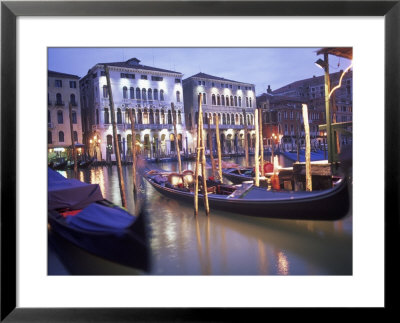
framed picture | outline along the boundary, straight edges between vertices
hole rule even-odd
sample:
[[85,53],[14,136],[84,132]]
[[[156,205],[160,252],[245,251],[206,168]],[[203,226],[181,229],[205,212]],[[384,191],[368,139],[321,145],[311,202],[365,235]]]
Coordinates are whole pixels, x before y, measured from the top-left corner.
[[[146,25],[154,24],[164,42],[149,40],[148,44],[158,46],[216,47],[220,46],[264,46],[269,43],[262,37],[274,39],[269,46],[320,47],[341,45],[335,29],[343,19],[353,35],[369,32],[370,43],[364,39],[363,46],[354,47],[356,51],[362,48],[365,52],[354,54],[360,60],[355,65],[355,75],[366,76],[364,69],[370,69],[372,79],[358,87],[357,100],[368,95],[376,108],[374,116],[359,114],[364,129],[355,125],[355,131],[363,134],[358,140],[366,150],[357,151],[357,163],[364,172],[355,172],[370,188],[356,193],[358,199],[366,201],[357,204],[356,223],[361,223],[364,214],[369,223],[362,232],[356,231],[353,255],[355,260],[362,258],[361,265],[354,263],[353,277],[333,279],[330,285],[335,293],[341,293],[340,288],[333,285],[352,284],[352,291],[332,307],[368,307],[392,309],[395,303],[391,297],[394,287],[388,284],[393,255],[397,251],[392,239],[398,232],[398,153],[398,131],[399,109],[400,5],[398,1],[148,1],[98,2],[4,1],[1,7],[2,40],[1,123],[2,153],[1,242],[1,320],[7,322],[33,321],[72,322],[83,322],[92,320],[120,322],[127,321],[198,321],[205,320],[228,321],[235,320],[238,315],[253,315],[267,309],[279,307],[331,307],[326,303],[315,305],[309,302],[286,301],[280,304],[271,301],[273,295],[265,295],[269,280],[258,281],[244,277],[235,278],[225,285],[219,285],[222,279],[215,277],[195,283],[182,277],[170,277],[161,283],[162,288],[179,289],[178,301],[162,302],[157,293],[149,294],[146,288],[155,289],[155,284],[148,279],[140,281],[121,277],[116,280],[106,276],[101,282],[91,277],[66,277],[62,278],[42,277],[42,272],[36,270],[34,257],[21,258],[22,240],[46,242],[46,238],[32,232],[21,231],[21,212],[29,204],[31,221],[37,218],[41,225],[46,225],[47,217],[42,215],[44,196],[37,180],[35,159],[40,158],[43,135],[36,137],[35,132],[45,134],[45,129],[34,129],[35,120],[24,114],[29,107],[20,105],[31,92],[21,93],[19,85],[22,79],[32,78],[31,89],[43,88],[43,83],[37,83],[35,64],[43,63],[47,53],[43,48],[35,49],[35,40],[46,39],[47,47],[76,46],[56,36],[57,24],[62,23],[71,24],[77,46],[100,47],[129,46],[124,35],[146,35]],[[84,292],[76,289],[75,296],[97,294],[114,296],[127,285],[134,301],[108,304],[109,299],[88,299],[86,304],[62,306],[55,301],[50,307],[38,301],[38,306],[21,306],[19,291],[24,290],[33,299],[43,293],[48,293],[43,299],[58,298],[51,293],[61,293],[78,284],[87,288]],[[29,42],[24,32],[27,26],[33,25],[39,20],[54,34],[50,40],[46,34],[33,33]],[[293,280],[279,281],[273,284],[276,298],[284,298],[284,294],[292,288]],[[371,272],[381,275],[375,284],[361,272],[368,272],[365,252],[371,252],[370,259],[376,266]],[[304,279],[297,287],[297,292],[302,289],[318,290],[324,295],[329,291],[318,289],[318,277],[315,281]],[[366,282],[370,283],[370,300],[357,300],[355,289],[363,290]],[[360,234],[364,243],[369,235],[376,239],[375,250],[363,250],[359,238]],[[143,30],[129,31],[129,19],[141,19]],[[213,303],[215,295],[221,295],[237,293],[236,299]],[[33,284],[31,290],[22,287],[36,276],[39,281],[46,279],[48,285]],[[215,34],[204,35],[203,25],[214,25]],[[259,285],[264,290],[255,292],[258,299],[251,303],[252,297],[246,297]],[[29,200],[22,200],[19,191],[23,188],[31,192]],[[173,25],[177,33],[167,37],[163,35],[169,25]],[[374,31],[367,28],[366,17],[379,27]],[[235,28],[240,29],[240,34],[249,36],[234,40]],[[210,298],[204,303],[189,302],[191,298]],[[19,276],[21,268],[33,271],[29,276]],[[262,29],[267,20],[274,21],[269,29]],[[140,302],[138,293],[148,300],[147,306]],[[348,37],[344,45],[352,47],[352,40]],[[110,291],[99,290],[103,282],[105,290],[114,284]],[[74,19],[79,20],[78,28],[72,27]],[[32,102],[31,108],[40,107],[41,103]],[[345,303],[346,297],[353,297],[354,302]],[[274,24],[289,30],[273,29]],[[42,80],[47,78],[47,71],[43,70]],[[361,99],[353,105],[360,109]],[[20,132],[23,127],[30,128],[24,133]],[[260,295],[264,295],[266,301],[260,301]],[[167,300],[165,290],[161,295]],[[183,33],[184,41],[178,40]],[[372,203],[375,195],[378,202]],[[112,33],[120,35],[111,38]],[[127,298],[126,289],[122,294]],[[383,248],[386,255],[380,254]]]

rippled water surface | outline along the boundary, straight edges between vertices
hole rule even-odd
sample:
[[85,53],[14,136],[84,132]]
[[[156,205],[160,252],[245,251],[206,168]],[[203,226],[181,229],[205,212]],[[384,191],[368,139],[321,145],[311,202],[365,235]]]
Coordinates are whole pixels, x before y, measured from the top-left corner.
[[[211,211],[210,216],[206,216],[201,207],[197,218],[193,214],[193,205],[166,198],[154,190],[149,184],[145,183],[148,206],[148,222],[150,235],[151,267],[150,275],[352,275],[352,216],[351,211],[344,219],[337,221],[309,221],[269,219],[246,216],[219,211]],[[117,204],[121,205],[117,171],[117,166],[110,167],[96,167],[80,171],[80,180],[91,183],[98,183],[105,197]],[[134,205],[132,191],[132,173],[131,166],[123,166],[123,174],[125,181],[128,210],[134,214]],[[177,170],[177,163],[148,164],[148,165],[168,170]],[[182,169],[194,169],[194,162],[183,162]],[[281,157],[280,162],[281,166],[290,166],[290,162]],[[70,178],[72,171],[60,172]]]

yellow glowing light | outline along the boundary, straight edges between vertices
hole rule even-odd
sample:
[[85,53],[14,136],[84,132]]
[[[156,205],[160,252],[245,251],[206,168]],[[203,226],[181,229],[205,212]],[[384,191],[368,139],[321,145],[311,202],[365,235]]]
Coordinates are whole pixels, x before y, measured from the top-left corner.
[[101,143],[101,140],[99,138],[98,143]]
[[341,87],[342,80],[344,76],[353,65],[353,62],[351,62],[350,66],[346,68],[346,69],[342,74],[339,81],[339,84],[332,89],[329,94],[328,98],[330,98],[334,91],[339,88]]
[[89,143],[90,142],[91,145],[93,141],[90,139]]
[[93,139],[96,140],[97,138],[96,134]]

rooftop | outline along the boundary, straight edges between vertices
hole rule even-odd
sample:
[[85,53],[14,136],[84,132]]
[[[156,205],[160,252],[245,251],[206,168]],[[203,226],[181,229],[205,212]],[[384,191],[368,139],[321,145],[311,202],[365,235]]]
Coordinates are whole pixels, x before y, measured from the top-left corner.
[[105,65],[119,67],[137,69],[162,72],[178,74],[184,75],[182,73],[175,71],[158,68],[144,65],[140,64],[140,60],[136,58],[132,58],[124,62],[117,62],[99,63],[96,65]]
[[188,78],[199,78],[210,79],[219,81],[230,82],[242,84],[246,84],[253,85],[253,84],[245,82],[241,82],[227,79],[215,76],[200,72]]
[[70,74],[64,73],[48,70],[48,77],[52,77],[69,78],[80,79],[80,77],[79,76]]

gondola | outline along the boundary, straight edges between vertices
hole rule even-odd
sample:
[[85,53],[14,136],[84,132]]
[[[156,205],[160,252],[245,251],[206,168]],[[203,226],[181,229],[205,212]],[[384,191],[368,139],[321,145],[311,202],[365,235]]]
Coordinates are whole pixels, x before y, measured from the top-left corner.
[[56,234],[76,246],[92,255],[96,256],[117,264],[145,271],[149,270],[149,258],[143,214],[133,215],[103,198],[100,188],[98,184],[87,184],[74,179],[67,179],[57,172],[48,168],[48,224],[52,234]]
[[[222,164],[223,166],[222,171],[222,175],[230,181],[235,184],[239,184],[246,181],[252,181],[255,176],[254,167],[239,167],[239,165],[233,165],[236,167],[223,167],[226,165]],[[265,162],[264,166],[264,170],[267,177],[271,176],[273,171],[273,164],[268,162]]]
[[[337,184],[330,189],[310,192],[302,191],[281,191],[269,190],[264,187],[256,187],[250,182],[245,182],[239,185],[225,185],[210,181],[208,188],[208,198],[210,209],[221,210],[251,216],[271,218],[305,220],[339,220],[346,216],[350,207],[350,202],[348,186],[346,178],[342,178]],[[166,172],[161,170],[152,169],[145,172],[144,177],[152,187],[165,196],[174,199],[190,203],[194,202],[193,182],[194,180],[193,172],[186,171],[180,174]],[[199,205],[202,205],[203,195],[199,193]]]

